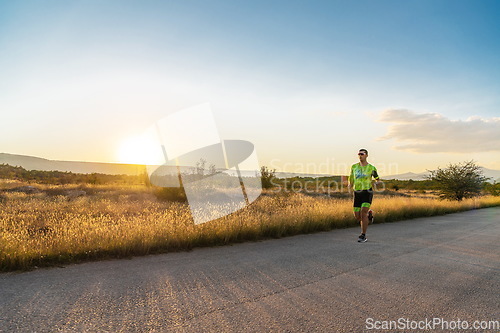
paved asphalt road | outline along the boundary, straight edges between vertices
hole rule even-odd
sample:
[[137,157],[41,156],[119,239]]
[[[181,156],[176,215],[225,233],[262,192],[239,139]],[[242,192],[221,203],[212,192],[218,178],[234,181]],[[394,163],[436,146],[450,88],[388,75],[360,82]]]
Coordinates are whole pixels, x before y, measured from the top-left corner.
[[500,320],[500,246],[500,208],[490,208],[442,216],[369,226],[367,243],[357,243],[358,228],[353,228],[224,247],[198,249],[188,252],[70,265],[64,268],[41,269],[29,272],[0,274],[0,331],[43,332],[55,331],[126,332],[343,332],[364,332],[377,320],[421,321],[441,318],[448,321],[467,320],[470,325],[476,320]]

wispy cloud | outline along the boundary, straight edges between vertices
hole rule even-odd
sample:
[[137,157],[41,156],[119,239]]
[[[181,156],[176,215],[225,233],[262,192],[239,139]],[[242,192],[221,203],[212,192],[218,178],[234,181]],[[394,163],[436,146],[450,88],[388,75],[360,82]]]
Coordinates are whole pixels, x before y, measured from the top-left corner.
[[418,153],[435,153],[439,152],[462,153],[500,151],[500,118],[493,118],[485,119],[477,116],[471,117],[466,120],[452,120],[437,113],[424,113],[420,114],[406,109],[391,109],[383,111],[379,120],[380,122],[394,123],[394,125],[390,126],[387,134],[378,139],[383,140],[393,139],[402,144],[395,146],[396,150],[408,151]]

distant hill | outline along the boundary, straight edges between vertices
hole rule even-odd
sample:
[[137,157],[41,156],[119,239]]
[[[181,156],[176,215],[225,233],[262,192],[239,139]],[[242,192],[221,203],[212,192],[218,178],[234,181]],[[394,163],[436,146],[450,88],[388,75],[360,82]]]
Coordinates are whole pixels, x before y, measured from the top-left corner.
[[143,165],[128,164],[108,163],[87,162],[69,161],[63,161],[51,160],[43,158],[29,156],[4,153],[0,153],[0,164],[8,164],[14,166],[20,166],[27,170],[56,171],[79,173],[87,174],[94,173],[99,173],[111,175],[118,175],[122,174],[129,175],[140,175],[145,169]]
[[[424,180],[427,175],[429,175],[429,172],[426,172],[418,173],[409,172],[407,173],[392,175],[391,175],[380,177],[388,180],[392,179],[403,180]],[[488,178],[490,182],[497,181],[495,182],[500,182],[500,170],[494,170],[481,167],[484,176]]]
[[[86,174],[93,173],[100,173],[112,175],[122,174],[131,175],[138,175],[145,171],[145,165],[108,163],[86,162],[63,161],[51,160],[37,157],[4,153],[0,153],[0,164],[4,163],[14,166],[20,166],[27,170],[56,171],[69,171],[75,173],[82,173]],[[295,173],[281,172],[275,172],[277,178],[306,177],[324,177],[329,175]],[[249,171],[241,170],[242,176],[254,176],[256,171]],[[181,167],[181,170],[188,171],[190,168]]]
[[310,177],[314,178],[323,177],[332,177],[335,175],[317,174],[301,173],[281,172],[275,172],[275,177],[280,178],[286,178],[301,177],[305,178]]
[[381,176],[382,179],[386,179],[388,180],[392,179],[401,180],[424,180],[427,175],[429,174],[428,172],[416,173],[411,172],[407,172],[407,173],[393,175]]
[[490,181],[495,181],[498,183],[500,183],[500,170],[495,170],[489,169],[482,167],[483,173],[485,177],[491,178]]

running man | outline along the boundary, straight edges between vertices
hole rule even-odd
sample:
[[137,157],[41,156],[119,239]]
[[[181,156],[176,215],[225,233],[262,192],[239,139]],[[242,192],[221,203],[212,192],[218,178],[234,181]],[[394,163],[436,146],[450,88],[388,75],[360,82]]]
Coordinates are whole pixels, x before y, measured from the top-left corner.
[[379,178],[376,167],[367,162],[368,152],[366,149],[360,149],[358,153],[359,159],[359,163],[353,164],[350,172],[348,188],[350,192],[354,189],[354,202],[353,209],[356,220],[360,222],[361,229],[361,233],[358,239],[358,242],[367,242],[366,233],[368,224],[373,220],[373,215],[370,209],[373,196],[372,177],[378,182]]

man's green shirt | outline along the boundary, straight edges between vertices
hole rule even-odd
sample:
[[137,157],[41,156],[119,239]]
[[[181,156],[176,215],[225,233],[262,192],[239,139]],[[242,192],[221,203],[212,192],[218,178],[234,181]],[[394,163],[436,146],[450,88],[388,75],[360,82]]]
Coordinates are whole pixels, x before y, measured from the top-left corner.
[[376,167],[368,163],[366,166],[361,166],[360,163],[357,163],[352,165],[350,174],[349,179],[349,184],[351,184],[354,190],[368,190],[372,188],[372,176],[376,180],[380,179],[379,178]]

